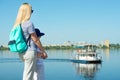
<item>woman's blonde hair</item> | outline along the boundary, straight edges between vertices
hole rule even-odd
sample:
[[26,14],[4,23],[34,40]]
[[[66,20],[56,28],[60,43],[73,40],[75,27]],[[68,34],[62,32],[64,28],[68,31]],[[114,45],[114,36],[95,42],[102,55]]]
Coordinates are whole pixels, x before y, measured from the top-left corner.
[[30,19],[31,15],[32,9],[31,5],[27,3],[24,3],[20,6],[17,16],[14,26],[14,27]]

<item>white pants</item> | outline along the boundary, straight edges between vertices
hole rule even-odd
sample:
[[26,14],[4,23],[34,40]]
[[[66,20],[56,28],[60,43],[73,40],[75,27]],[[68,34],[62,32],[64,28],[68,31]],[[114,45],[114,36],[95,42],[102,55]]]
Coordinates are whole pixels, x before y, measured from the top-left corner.
[[36,68],[36,51],[27,51],[26,53],[20,54],[19,53],[20,58],[24,61],[24,69],[23,76],[23,80],[33,80],[34,73]]
[[44,71],[44,66],[43,62],[41,63],[40,61],[40,64],[38,60],[37,62],[36,66],[37,64],[36,69],[34,73],[34,80],[45,80]]

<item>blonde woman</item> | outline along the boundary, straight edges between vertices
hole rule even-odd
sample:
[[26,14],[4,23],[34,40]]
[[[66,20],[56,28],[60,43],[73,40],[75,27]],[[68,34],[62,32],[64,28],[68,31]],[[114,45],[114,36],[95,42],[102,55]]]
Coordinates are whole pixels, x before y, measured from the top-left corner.
[[36,56],[35,56],[37,52],[36,51],[36,46],[41,50],[43,54],[43,58],[47,58],[47,55],[42,46],[42,45],[35,32],[35,29],[33,24],[30,20],[31,15],[33,12],[31,5],[27,3],[23,3],[20,7],[18,13],[14,26],[15,27],[20,24],[21,24],[21,28],[22,27],[25,38],[28,39],[29,35],[31,35],[30,40],[29,38],[29,42],[28,46],[29,44],[27,51],[25,53],[19,54],[20,58],[24,61],[24,69],[23,76],[23,80],[33,80],[34,70],[35,72],[36,66]]

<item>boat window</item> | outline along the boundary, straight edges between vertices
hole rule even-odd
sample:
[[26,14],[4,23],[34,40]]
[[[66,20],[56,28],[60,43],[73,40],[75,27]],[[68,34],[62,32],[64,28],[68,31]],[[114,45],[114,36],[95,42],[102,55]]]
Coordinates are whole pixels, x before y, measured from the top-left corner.
[[88,54],[88,56],[92,57],[96,55],[94,54]]

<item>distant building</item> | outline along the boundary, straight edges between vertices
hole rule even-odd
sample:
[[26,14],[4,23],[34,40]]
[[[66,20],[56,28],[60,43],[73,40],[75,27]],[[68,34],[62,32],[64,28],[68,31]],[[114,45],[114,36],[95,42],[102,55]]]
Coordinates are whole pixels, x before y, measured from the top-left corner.
[[110,44],[110,41],[108,40],[107,39],[104,43],[105,46],[109,48]]
[[71,46],[73,44],[69,41],[64,42],[62,45],[65,46]]

